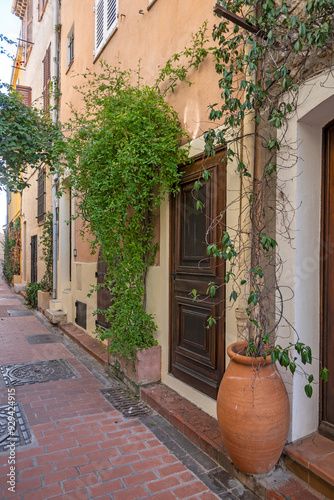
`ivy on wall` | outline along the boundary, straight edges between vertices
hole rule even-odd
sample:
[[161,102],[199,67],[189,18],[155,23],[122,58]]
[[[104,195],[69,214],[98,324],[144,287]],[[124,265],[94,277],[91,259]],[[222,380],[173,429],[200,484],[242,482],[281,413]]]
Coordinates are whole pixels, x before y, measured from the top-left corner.
[[159,89],[142,84],[139,73],[119,70],[103,64],[103,73],[87,75],[88,84],[80,90],[85,106],[84,112],[75,112],[71,125],[72,136],[68,143],[68,159],[72,182],[77,194],[77,213],[85,222],[85,228],[94,236],[93,247],[101,246],[109,269],[107,284],[112,294],[112,302],[104,317],[111,323],[110,329],[99,331],[101,339],[110,338],[110,351],[132,359],[136,351],[156,344],[153,334],[156,330],[153,316],[145,311],[145,281],[148,268],[154,261],[157,245],[153,245],[153,217],[166,196],[177,192],[180,175],[177,167],[187,161],[187,149],[180,149],[179,145],[184,132],[181,127],[176,112],[168,105]]

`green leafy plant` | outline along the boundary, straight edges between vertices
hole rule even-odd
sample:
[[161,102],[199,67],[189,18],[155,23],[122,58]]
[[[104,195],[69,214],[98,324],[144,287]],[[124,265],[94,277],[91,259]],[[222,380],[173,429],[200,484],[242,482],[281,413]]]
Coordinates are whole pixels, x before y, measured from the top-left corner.
[[37,308],[38,300],[38,290],[42,290],[42,286],[41,283],[35,282],[34,283],[30,283],[26,286],[25,293],[25,300],[27,304],[28,305],[32,308],[36,309]]
[[132,359],[137,350],[156,345],[154,337],[156,326],[152,315],[145,311],[145,283],[148,267],[153,264],[157,248],[153,242],[153,219],[165,196],[177,192],[179,177],[178,166],[187,160],[187,150],[178,148],[183,134],[177,115],[165,100],[157,85],[153,87],[142,85],[139,72],[121,71],[103,63],[101,74],[86,74],[88,85],[80,89],[85,105],[85,112],[74,112],[74,118],[70,126],[72,134],[68,144],[68,165],[71,172],[72,182],[77,194],[77,215],[82,217],[85,222],[85,227],[93,236],[92,247],[101,246],[109,269],[106,285],[112,292],[112,303],[104,315],[111,325],[107,330],[98,330],[101,339],[110,338],[110,352]]
[[2,262],[2,274],[4,279],[9,285],[12,281],[14,273],[12,259],[12,249],[15,242],[10,238],[8,228],[4,233],[4,238],[1,243],[3,247],[4,251],[4,258]]
[[[270,357],[295,373],[297,356],[301,361],[302,366],[313,362],[311,348],[303,344],[295,331],[297,341],[284,348],[275,344],[278,326],[284,315],[284,301],[278,278],[283,263],[280,259],[278,246],[274,237],[276,213],[277,172],[285,160],[280,156],[289,119],[297,108],[299,87],[314,70],[314,61],[325,63],[327,55],[333,50],[334,30],[334,6],[331,0],[307,1],[293,6],[287,1],[280,2],[252,0],[219,0],[218,5],[246,20],[246,29],[222,19],[213,29],[213,38],[217,45],[213,50],[223,102],[209,106],[210,120],[219,122],[222,126],[206,131],[205,138],[207,156],[214,156],[217,148],[226,148],[225,162],[228,168],[236,169],[240,177],[242,188],[235,202],[242,209],[238,228],[227,228],[225,214],[219,214],[213,224],[221,228],[222,240],[210,244],[207,249],[208,255],[226,265],[225,283],[233,283],[233,288],[228,299],[233,305],[238,299],[245,303],[245,312],[248,318],[248,355]],[[287,224],[283,229],[284,237],[289,239],[290,206],[287,200],[280,204],[281,220]],[[305,389],[307,397],[311,396],[314,377],[304,371],[307,382]],[[197,192],[202,184],[210,181],[204,171],[194,188]],[[327,381],[328,371],[324,367],[320,372],[320,378]],[[209,286],[208,295],[216,294],[216,287]],[[201,300],[196,290],[192,291],[195,300]],[[214,318],[209,318],[209,328]],[[224,12],[218,8],[218,14]]]
[[40,237],[40,243],[42,247],[42,251],[43,257],[46,267],[44,275],[40,283],[43,291],[51,292],[53,287],[53,215],[51,212],[47,212],[45,215],[44,225],[42,234]]
[[14,192],[29,186],[28,176],[27,172],[30,167],[38,169],[45,165],[52,171],[56,168],[63,145],[62,135],[57,125],[52,122],[49,114],[39,110],[33,106],[29,107],[23,104],[21,96],[9,87],[3,85],[5,92],[0,92],[0,189],[5,187]]
[[4,233],[4,239],[2,243],[4,250],[4,259],[2,263],[2,273],[5,280],[8,284],[11,284],[13,280],[13,276],[16,274],[20,274],[20,262],[21,240],[21,229],[20,218],[17,218],[12,226],[6,229]]

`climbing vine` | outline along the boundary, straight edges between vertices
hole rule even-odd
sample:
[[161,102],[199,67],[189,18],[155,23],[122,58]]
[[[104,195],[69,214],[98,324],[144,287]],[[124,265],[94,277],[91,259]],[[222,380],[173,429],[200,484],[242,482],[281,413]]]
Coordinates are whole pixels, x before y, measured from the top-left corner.
[[42,252],[43,258],[46,268],[45,272],[42,279],[40,283],[43,291],[51,292],[53,287],[53,215],[51,212],[47,212],[45,215],[44,225],[42,234],[40,237],[40,243],[42,247]]
[[7,228],[4,233],[4,239],[2,243],[4,251],[4,258],[2,264],[2,273],[5,280],[8,284],[12,283],[14,275],[20,275],[20,263],[21,241],[21,227],[20,218],[17,218],[14,223],[12,227]]
[[[245,304],[245,310],[248,320],[248,354],[256,356],[269,356],[294,373],[296,369],[296,352],[304,365],[313,361],[310,347],[301,342],[297,333],[297,342],[284,349],[275,343],[275,334],[283,315],[283,296],[278,280],[283,263],[280,258],[275,235],[278,231],[282,238],[291,239],[290,226],[293,215],[289,202],[282,193],[281,200],[276,198],[276,190],[279,185],[279,172],[287,164],[285,137],[289,119],[297,108],[300,87],[311,74],[328,69],[327,60],[333,52],[334,5],[332,0],[297,1],[219,0],[216,12],[225,17],[214,27],[213,38],[217,45],[213,50],[216,70],[219,75],[222,103],[210,105],[210,120],[221,122],[222,126],[210,129],[205,133],[206,154],[214,156],[217,148],[222,147],[226,150],[225,162],[228,168],[236,169],[242,184],[242,192],[227,209],[231,209],[234,202],[241,211],[238,227],[227,227],[224,213],[217,216],[210,227],[219,226],[222,236],[220,241],[212,242],[207,238],[207,253],[212,257],[226,263],[225,284],[232,283],[232,290],[228,300],[231,305],[238,300]],[[210,182],[209,175],[206,170],[195,185],[195,190],[199,190],[204,182]],[[313,375],[307,375],[306,393],[310,398],[312,391]],[[276,206],[279,211],[282,227],[276,227]],[[208,295],[215,295],[218,285],[208,287]],[[325,367],[320,373],[321,378],[327,380],[327,371]],[[201,300],[196,290],[192,291],[194,299]],[[212,316],[209,320],[208,329],[216,320]]]
[[176,113],[166,102],[157,85],[152,87],[142,84],[139,72],[123,71],[103,63],[102,73],[86,75],[88,84],[80,90],[85,106],[84,112],[75,112],[70,126],[72,135],[69,141],[68,165],[77,195],[77,213],[85,222],[85,227],[93,236],[92,247],[101,246],[109,269],[106,286],[112,291],[112,304],[104,314],[111,325],[107,330],[100,329],[99,334],[102,339],[110,338],[110,351],[132,359],[136,351],[156,344],[153,334],[156,330],[153,316],[145,311],[145,283],[148,267],[153,264],[157,248],[153,242],[153,219],[166,195],[177,193],[180,175],[177,167],[187,160],[187,150],[179,147],[183,132]]

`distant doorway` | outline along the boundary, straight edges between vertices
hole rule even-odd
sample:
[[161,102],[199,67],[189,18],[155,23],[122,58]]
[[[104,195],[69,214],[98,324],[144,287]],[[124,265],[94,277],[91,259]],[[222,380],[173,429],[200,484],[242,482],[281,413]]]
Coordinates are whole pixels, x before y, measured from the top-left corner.
[[37,282],[37,235],[31,237],[31,282],[33,283]]

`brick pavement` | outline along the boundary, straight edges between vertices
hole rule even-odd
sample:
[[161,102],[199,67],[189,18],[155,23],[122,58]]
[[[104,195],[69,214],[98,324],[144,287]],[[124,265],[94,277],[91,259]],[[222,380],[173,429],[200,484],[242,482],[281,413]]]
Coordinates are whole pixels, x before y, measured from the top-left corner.
[[[9,316],[8,310],[26,310],[21,299],[14,296],[9,288],[0,279],[0,365],[46,360],[65,359],[80,374],[78,378],[21,385],[15,388],[15,398],[22,406],[31,434],[31,443],[15,448],[15,492],[8,489],[9,451],[0,451],[0,499],[40,500],[53,498],[73,500],[97,499],[132,500],[146,498],[157,500],[187,499],[212,500],[216,498],[245,499],[255,499],[254,495],[246,490],[239,482],[227,475],[225,486],[209,477],[206,471],[213,470],[220,474],[224,472],[202,452],[191,448],[191,457],[185,450],[182,461],[172,452],[178,437],[169,438],[171,431],[160,416],[126,419],[100,394],[100,389],[110,387],[116,383],[82,355],[79,347],[73,347],[68,340],[64,340],[58,329],[51,329],[57,343],[30,345],[27,340],[28,335],[50,335],[50,329],[40,321],[37,314],[26,316]],[[8,391],[3,378],[0,374],[0,405],[7,404]],[[164,432],[171,444],[169,449],[159,438],[159,431]],[[197,452],[198,461],[194,460]]]

